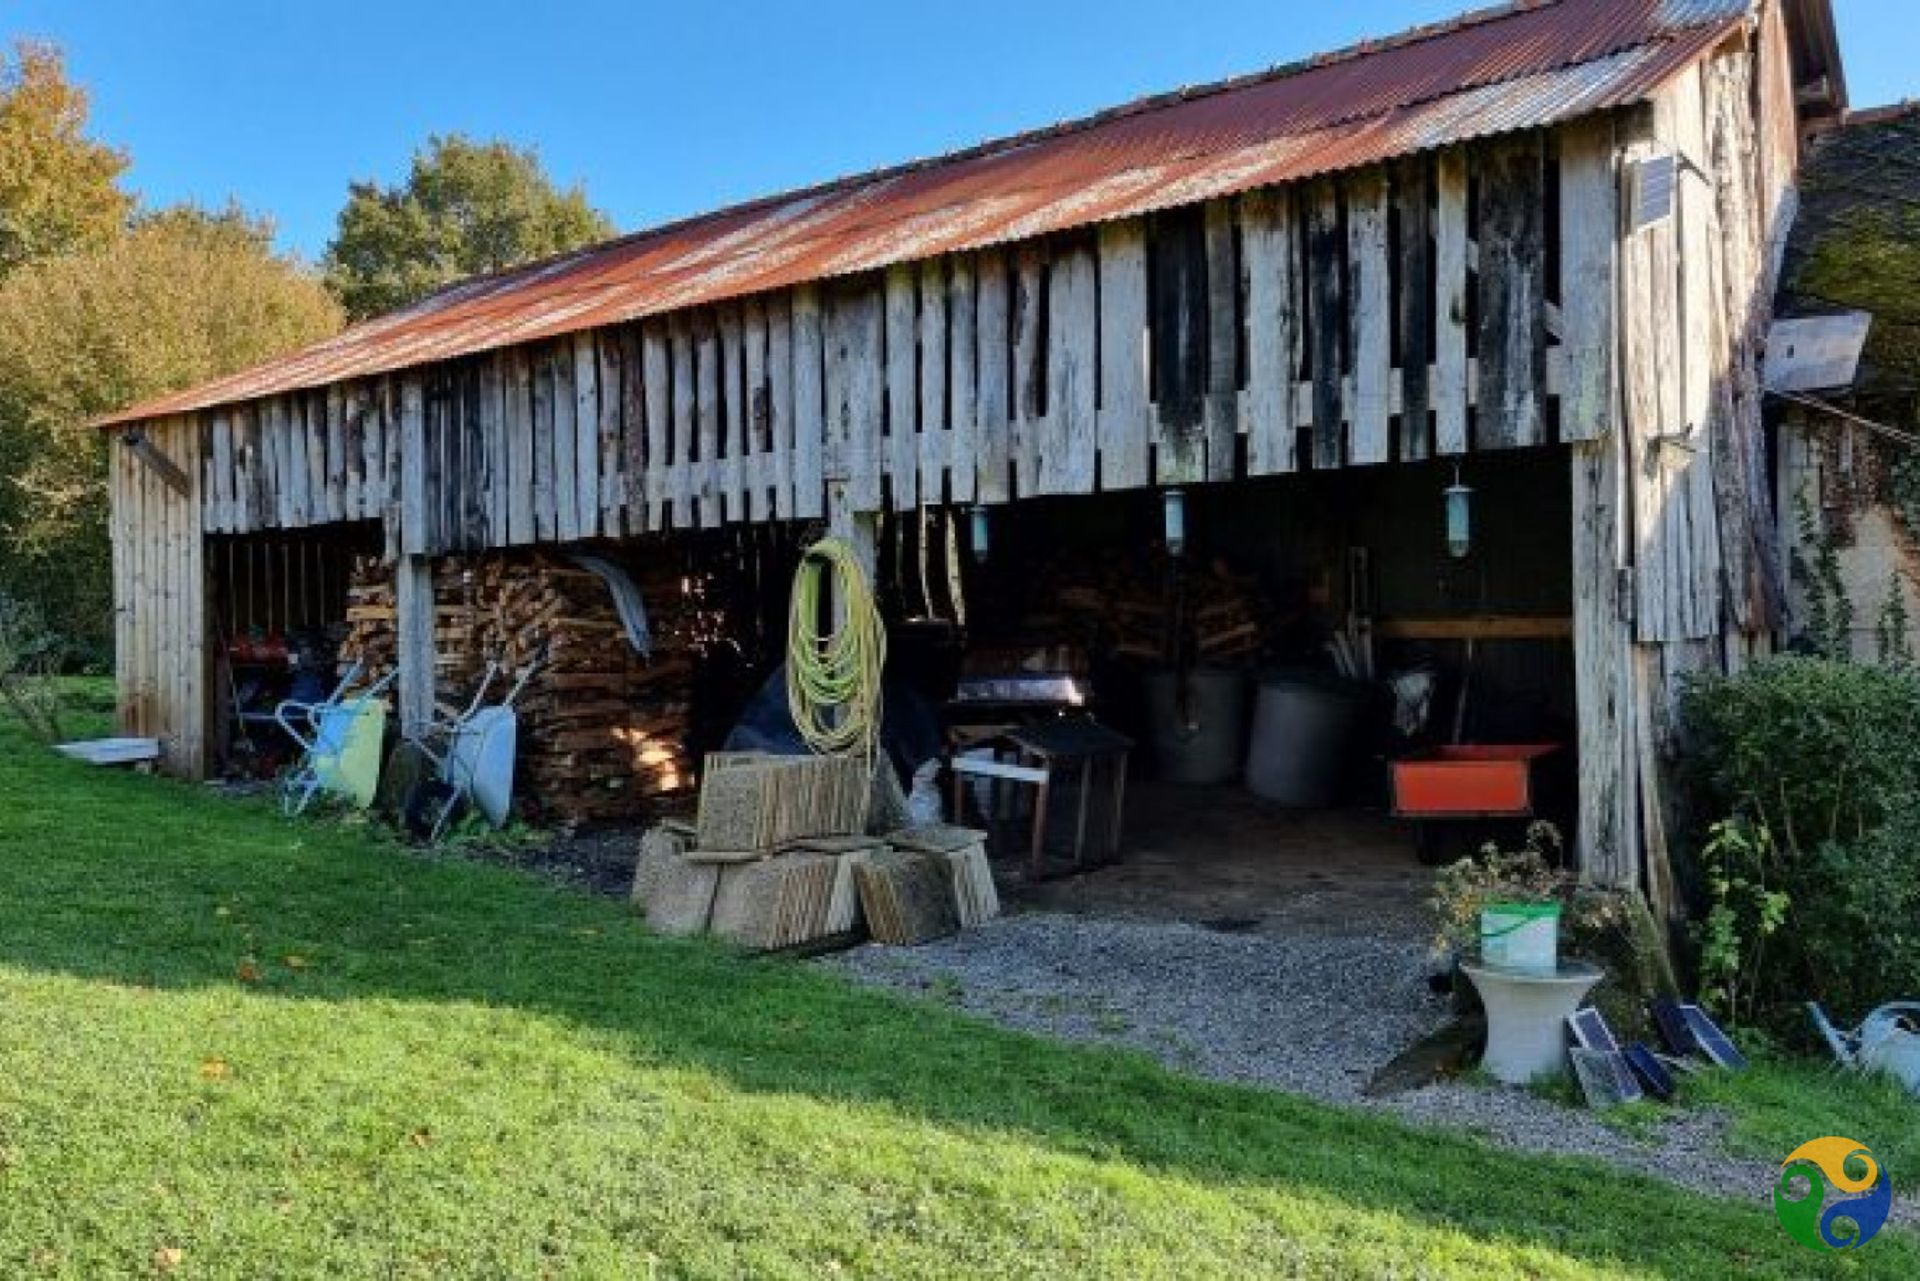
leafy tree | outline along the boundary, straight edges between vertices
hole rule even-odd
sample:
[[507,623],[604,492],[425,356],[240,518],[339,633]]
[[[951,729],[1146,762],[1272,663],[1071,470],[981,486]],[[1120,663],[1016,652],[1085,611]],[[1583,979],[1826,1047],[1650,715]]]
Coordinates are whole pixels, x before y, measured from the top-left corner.
[[0,477],[0,590],[38,603],[48,620],[102,653],[108,629],[109,559],[106,539],[105,438],[90,420],[126,404],[218,377],[326,336],[342,323],[339,308],[320,282],[294,262],[273,254],[270,225],[235,208],[214,212],[184,206],[136,217],[127,231],[100,249],[28,262],[0,281]]
[[415,156],[405,185],[384,188],[372,182],[354,183],[324,260],[327,282],[356,321],[402,307],[453,281],[514,266],[601,240],[615,233],[607,217],[590,206],[581,187],[558,190],[545,173],[535,152],[498,141],[476,142],[459,135],[435,136]]
[[0,277],[31,259],[102,245],[120,232],[132,206],[132,198],[115,184],[129,162],[125,154],[85,137],[88,108],[86,93],[67,81],[61,56],[51,47],[20,40],[8,51],[0,48]]

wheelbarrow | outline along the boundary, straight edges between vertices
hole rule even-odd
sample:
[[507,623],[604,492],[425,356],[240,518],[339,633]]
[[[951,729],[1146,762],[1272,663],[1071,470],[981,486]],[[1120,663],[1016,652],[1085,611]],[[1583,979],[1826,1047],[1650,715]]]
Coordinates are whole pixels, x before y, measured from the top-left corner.
[[1915,1094],[1920,1096],[1920,1002],[1892,1002],[1874,1009],[1852,1033],[1836,1029],[1818,1002],[1809,1002],[1806,1009],[1836,1058],[1843,1065],[1865,1071],[1877,1071],[1892,1076]]
[[537,661],[523,669],[501,703],[486,705],[487,694],[506,669],[491,661],[470,704],[450,721],[436,722],[408,741],[434,766],[435,776],[418,782],[403,804],[406,827],[419,839],[437,842],[460,812],[471,805],[496,829],[504,825],[510,813],[517,742],[517,719],[513,706],[541,664]]
[[371,804],[377,791],[388,707],[381,695],[396,676],[392,672],[350,699],[347,694],[362,673],[362,664],[355,662],[328,698],[319,704],[284,700],[273,711],[274,722],[302,749],[303,758],[281,781],[281,808],[288,817],[302,813],[320,792],[339,797],[362,811]]

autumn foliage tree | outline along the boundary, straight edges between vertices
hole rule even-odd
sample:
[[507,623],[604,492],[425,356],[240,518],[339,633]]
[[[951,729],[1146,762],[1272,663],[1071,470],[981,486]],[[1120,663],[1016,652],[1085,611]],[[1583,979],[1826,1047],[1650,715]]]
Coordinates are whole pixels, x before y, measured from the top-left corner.
[[458,135],[434,136],[415,154],[406,182],[388,188],[372,182],[354,183],[324,260],[327,281],[355,321],[400,308],[457,279],[508,268],[608,238],[615,231],[608,219],[589,204],[581,187],[558,189],[545,172],[535,152],[498,141],[474,141]]
[[141,214],[115,183],[126,157],[85,137],[85,96],[65,81],[58,56],[39,46],[18,46],[0,73],[0,595],[26,603],[86,653],[104,660],[111,629],[110,556],[106,533],[105,438],[90,420],[130,403],[217,377],[328,335],[342,323],[338,306],[313,274],[272,250],[269,225],[236,209],[214,212],[182,207]]
[[67,81],[59,52],[46,45],[17,40],[10,50],[0,50],[0,276],[31,259],[102,245],[119,233],[131,208],[133,199],[116,185],[129,160],[120,152],[84,136],[88,105],[84,91]]

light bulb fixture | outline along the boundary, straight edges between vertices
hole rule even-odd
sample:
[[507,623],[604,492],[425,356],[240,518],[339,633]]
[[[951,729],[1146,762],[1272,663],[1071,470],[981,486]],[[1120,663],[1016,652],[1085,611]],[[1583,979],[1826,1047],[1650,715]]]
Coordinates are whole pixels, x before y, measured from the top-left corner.
[[1464,559],[1471,552],[1471,498],[1473,490],[1461,482],[1457,463],[1453,484],[1444,490],[1446,540],[1449,554],[1456,559]]
[[990,540],[989,508],[983,504],[973,504],[970,509],[970,542],[973,559],[980,564],[986,563],[989,556]]
[[1184,492],[1181,488],[1167,488],[1163,493],[1163,525],[1165,546],[1169,554],[1176,557],[1183,555],[1186,547],[1186,516]]

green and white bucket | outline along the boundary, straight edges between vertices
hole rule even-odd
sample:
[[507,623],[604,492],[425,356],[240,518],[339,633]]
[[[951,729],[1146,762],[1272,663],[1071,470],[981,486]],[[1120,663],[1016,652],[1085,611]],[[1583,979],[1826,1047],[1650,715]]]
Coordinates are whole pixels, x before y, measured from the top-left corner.
[[1559,904],[1496,903],[1487,905],[1481,912],[1481,958],[1488,965],[1531,972],[1552,973],[1557,970],[1558,931],[1561,909]]

